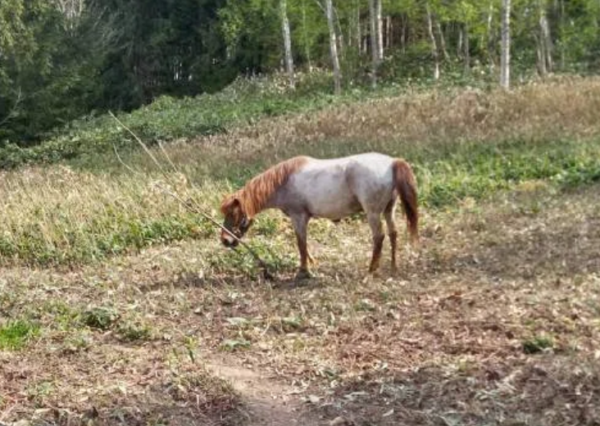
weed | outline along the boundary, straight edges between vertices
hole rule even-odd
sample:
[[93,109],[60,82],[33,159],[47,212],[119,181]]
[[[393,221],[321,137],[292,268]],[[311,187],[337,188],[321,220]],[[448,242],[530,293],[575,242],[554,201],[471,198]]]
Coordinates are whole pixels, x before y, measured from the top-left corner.
[[149,325],[144,324],[140,324],[136,322],[127,322],[120,324],[117,328],[117,333],[119,337],[123,340],[131,342],[136,342],[147,341],[152,339],[152,331]]
[[68,353],[76,353],[82,351],[88,350],[93,343],[93,337],[91,336],[89,331],[82,330],[78,330],[77,332],[70,335],[64,340],[62,348],[63,352]]
[[107,330],[112,327],[119,318],[118,312],[114,309],[106,307],[97,307],[84,311],[81,315],[82,323],[91,328],[102,330]]
[[254,230],[258,235],[269,237],[276,235],[278,231],[280,226],[280,222],[277,218],[270,216],[265,216],[263,217],[257,218],[255,225],[253,226]]
[[222,350],[227,351],[234,351],[240,349],[249,348],[250,346],[250,342],[244,339],[227,339],[222,342],[221,346],[220,346]]
[[38,325],[26,320],[18,320],[5,323],[0,328],[0,350],[16,350],[21,348],[31,339],[39,335],[40,329]]
[[554,347],[554,343],[553,339],[549,336],[545,335],[538,335],[526,340],[522,344],[523,352],[527,354],[535,354]]

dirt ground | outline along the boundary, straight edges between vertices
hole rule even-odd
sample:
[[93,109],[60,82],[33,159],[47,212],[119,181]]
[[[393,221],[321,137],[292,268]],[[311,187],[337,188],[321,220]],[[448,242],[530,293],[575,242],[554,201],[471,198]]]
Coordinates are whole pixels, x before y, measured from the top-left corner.
[[[6,318],[31,318],[41,329],[21,350],[0,352],[0,422],[9,425],[43,424],[264,425],[600,425],[600,186],[595,186],[562,194],[543,187],[526,187],[481,204],[467,200],[458,208],[433,214],[424,211],[421,245],[415,250],[403,246],[401,271],[393,276],[386,262],[377,277],[365,277],[370,248],[368,226],[361,220],[313,223],[310,232],[310,249],[317,258],[316,277],[300,285],[293,285],[295,249],[290,228],[284,225],[277,234],[287,256],[273,284],[247,275],[213,257],[223,250],[216,241],[186,242],[71,270],[4,268],[0,273],[0,315]],[[88,311],[100,308],[111,313],[110,324],[102,329],[81,322]]]

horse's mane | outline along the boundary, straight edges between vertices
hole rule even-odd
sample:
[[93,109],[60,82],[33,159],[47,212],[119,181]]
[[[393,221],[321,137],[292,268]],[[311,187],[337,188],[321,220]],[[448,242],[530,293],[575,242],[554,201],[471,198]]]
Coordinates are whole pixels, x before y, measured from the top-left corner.
[[235,199],[239,200],[243,211],[250,219],[258,213],[264,208],[269,199],[279,187],[285,183],[289,177],[300,169],[307,161],[308,157],[302,156],[298,156],[279,163],[251,179],[244,187],[225,199],[221,206],[222,213],[224,213]]

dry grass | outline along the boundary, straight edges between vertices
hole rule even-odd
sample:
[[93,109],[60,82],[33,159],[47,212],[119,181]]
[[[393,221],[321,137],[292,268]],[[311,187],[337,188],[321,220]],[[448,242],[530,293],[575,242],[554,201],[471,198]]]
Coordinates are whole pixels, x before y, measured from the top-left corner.
[[378,150],[401,156],[413,151],[414,146],[431,149],[468,142],[483,143],[504,140],[542,141],[597,136],[599,132],[596,113],[600,108],[600,78],[563,78],[556,81],[526,85],[511,92],[456,89],[404,95],[333,107],[322,111],[262,120],[251,126],[231,130],[228,134],[203,137],[190,144],[174,144],[169,151],[174,160],[193,176],[202,176],[208,172],[222,176],[227,174],[224,168],[243,167],[257,163],[261,165],[269,164],[298,153],[320,156],[340,155],[371,150]]
[[[32,168],[3,173],[0,177],[0,192],[2,199],[0,221],[3,225],[0,240],[1,264],[70,264],[84,261],[101,260],[108,255],[120,254],[144,246],[185,238],[202,238],[212,234],[212,229],[201,219],[189,213],[177,201],[161,192],[162,180],[153,174],[135,175],[124,175],[112,178],[83,171],[74,171],[66,166],[44,168]],[[200,200],[210,212],[216,203],[223,186],[208,184],[197,190],[182,189],[186,184],[175,174],[176,193],[185,193]]]

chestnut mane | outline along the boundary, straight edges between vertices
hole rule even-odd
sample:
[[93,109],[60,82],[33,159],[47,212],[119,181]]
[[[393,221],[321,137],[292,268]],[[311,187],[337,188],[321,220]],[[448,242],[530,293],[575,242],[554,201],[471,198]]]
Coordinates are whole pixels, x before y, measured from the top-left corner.
[[250,218],[254,217],[258,213],[264,208],[269,199],[279,187],[285,183],[290,176],[296,172],[308,161],[308,157],[302,156],[298,156],[279,163],[253,178],[242,188],[225,199],[220,208],[224,215],[236,198],[240,203],[242,211]]

